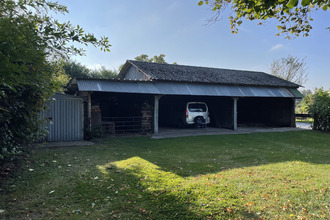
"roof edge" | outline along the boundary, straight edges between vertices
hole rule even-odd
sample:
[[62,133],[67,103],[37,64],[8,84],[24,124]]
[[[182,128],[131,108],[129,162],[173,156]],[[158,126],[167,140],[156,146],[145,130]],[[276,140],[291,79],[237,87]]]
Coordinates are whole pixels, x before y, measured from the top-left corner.
[[77,81],[81,80],[92,81],[98,81],[119,82],[128,82],[135,83],[133,82],[149,83],[154,81],[157,82],[166,82],[179,83],[196,84],[215,85],[234,86],[246,86],[261,87],[266,88],[264,87],[281,88],[299,88],[299,86],[284,86],[264,85],[258,85],[250,84],[252,85],[242,84],[235,84],[207,82],[184,81],[172,80],[156,80],[154,79],[150,80],[134,79],[114,78],[110,79],[90,78],[73,78],[72,81],[74,81],[67,86],[68,87],[72,85],[77,84]]
[[123,76],[124,74],[131,64],[128,59],[127,61],[126,59],[126,61],[123,66],[119,73],[118,74],[118,78],[121,78],[122,74]]
[[[241,86],[212,84],[214,85],[206,84],[202,85],[194,83],[176,82],[178,83],[169,83],[157,81],[153,81],[115,80],[96,80],[86,79],[84,80],[77,80],[77,86],[75,86],[77,91],[86,92],[99,92],[122,93],[148,94],[159,95],[177,95],[210,96],[219,96],[242,97],[274,97],[299,98],[302,96],[296,88],[280,87],[267,87],[249,86],[245,85]],[[201,88],[196,90],[196,86]]]
[[133,66],[137,69],[138,72],[140,72],[146,76],[150,79],[154,79],[151,74],[149,74],[139,67],[132,62],[132,60],[126,60],[126,61],[123,67],[118,75],[119,80],[120,79],[124,79],[125,77],[125,73],[126,75],[127,69],[128,71],[130,67]]

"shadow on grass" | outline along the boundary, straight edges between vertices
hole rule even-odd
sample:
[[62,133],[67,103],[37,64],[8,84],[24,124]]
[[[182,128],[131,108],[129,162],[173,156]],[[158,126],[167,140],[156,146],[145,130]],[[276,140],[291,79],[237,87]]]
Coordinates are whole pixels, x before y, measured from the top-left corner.
[[[204,177],[191,179],[184,178],[171,172],[164,171],[154,164],[139,157],[133,157],[128,159],[98,166],[98,168],[103,174],[105,179],[113,180],[119,177],[122,179],[115,187],[120,189],[120,192],[114,191],[119,196],[129,196],[131,201],[127,202],[133,205],[128,208],[130,211],[125,213],[121,208],[120,218],[126,217],[131,215],[136,216],[136,214],[143,215],[150,218],[165,219],[196,219],[219,218],[224,219],[234,218],[238,216],[246,218],[259,218],[256,214],[247,211],[239,197],[239,193],[233,186],[217,184],[210,186],[210,182],[208,178]],[[140,190],[132,190],[130,186],[126,185],[125,180],[136,185],[132,187]],[[129,194],[124,191],[129,190]],[[212,190],[208,189],[212,186]]]
[[[236,189],[234,185],[225,187],[218,182],[213,183],[209,176],[229,169],[242,168],[293,161],[300,161],[317,164],[329,164],[329,152],[330,134],[308,131],[303,132],[270,133],[241,135],[231,135],[190,137],[156,140],[152,140],[144,138],[120,139],[112,139],[108,144],[114,152],[122,157],[114,162],[99,166],[100,171],[109,178],[114,175],[124,175],[130,179],[134,179],[134,183],[141,188],[141,192],[145,198],[140,209],[144,210],[143,203],[151,211],[143,214],[156,212],[158,217],[163,218],[231,218],[239,216],[245,218],[260,218],[257,214],[249,211],[241,199],[244,193]],[[139,197],[132,196],[138,203]]]
[[[174,138],[154,140],[143,137],[125,138],[117,138],[105,140],[102,144],[93,146],[52,149],[40,149],[34,156],[35,164],[30,164],[28,168],[34,171],[27,171],[16,184],[21,186],[12,189],[14,193],[7,192],[5,210],[10,209],[8,216],[15,216],[19,207],[24,215],[27,207],[42,213],[41,217],[54,217],[60,211],[59,218],[76,216],[91,219],[127,218],[142,219],[152,218],[161,219],[188,219],[227,218],[259,219],[260,207],[250,201],[260,201],[264,203],[276,200],[281,196],[287,200],[286,194],[290,193],[285,187],[300,196],[297,200],[306,201],[306,206],[316,206],[309,201],[317,196],[324,187],[323,183],[315,190],[315,194],[307,194],[313,191],[314,184],[323,179],[316,179],[319,175],[311,164],[329,164],[330,134],[310,131],[296,132],[208,136]],[[291,173],[282,174],[281,172],[291,166],[294,170],[299,168],[300,176],[291,178]],[[307,182],[302,185],[302,189],[296,184],[297,178]],[[294,164],[290,161],[302,161],[307,163]],[[283,201],[279,201],[271,205],[283,205]],[[306,175],[300,171],[307,167],[311,170],[306,170]],[[254,196],[249,201],[245,200],[250,194]],[[268,197],[264,193],[274,193]],[[11,202],[11,197],[19,199]],[[282,218],[290,218],[289,213]],[[281,164],[275,167],[267,165]],[[233,175],[241,175],[238,179]],[[267,178],[262,177],[268,172]],[[257,178],[255,172],[260,172]],[[267,184],[271,185],[273,188],[268,188]],[[259,190],[259,186],[266,191]],[[246,181],[248,185],[242,186]],[[259,193],[254,194],[253,189]],[[233,172],[237,168],[243,168]],[[48,214],[50,210],[53,214]],[[285,191],[281,192],[282,187]]]
[[171,172],[183,177],[195,176],[222,171],[235,168],[255,166],[290,161],[300,161],[317,164],[329,164],[330,144],[330,134],[312,131],[299,131],[297,132],[267,133],[251,134],[189,137],[163,139],[159,140],[152,140],[145,138],[111,139],[105,144],[120,155],[126,155],[121,159],[138,156],[159,166],[162,171]]

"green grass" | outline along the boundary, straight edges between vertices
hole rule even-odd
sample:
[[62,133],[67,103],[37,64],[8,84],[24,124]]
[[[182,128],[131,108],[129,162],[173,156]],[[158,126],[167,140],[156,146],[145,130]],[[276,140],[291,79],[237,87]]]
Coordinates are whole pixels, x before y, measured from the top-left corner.
[[146,137],[120,138],[107,139],[95,146],[90,146],[44,149],[37,149],[15,178],[10,179],[2,184],[0,208],[4,210],[0,218],[67,219],[192,219],[329,219],[330,134],[311,131],[296,131],[296,132],[188,137],[153,140]]
[[312,124],[314,121],[314,119],[312,118],[296,118],[296,122],[307,123]]

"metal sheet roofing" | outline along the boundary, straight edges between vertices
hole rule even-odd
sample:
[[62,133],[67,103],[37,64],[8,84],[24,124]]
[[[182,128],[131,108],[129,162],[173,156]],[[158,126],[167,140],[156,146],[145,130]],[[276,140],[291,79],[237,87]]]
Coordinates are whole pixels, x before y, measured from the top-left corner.
[[76,81],[79,91],[109,92],[118,93],[152,94],[159,95],[182,95],[205,96],[218,96],[241,97],[284,97],[301,98],[301,93],[297,89],[278,87],[280,88],[272,87],[242,86],[236,86],[212,84],[207,84],[189,83],[179,82],[147,81],[129,81],[107,80],[83,79],[76,79]]

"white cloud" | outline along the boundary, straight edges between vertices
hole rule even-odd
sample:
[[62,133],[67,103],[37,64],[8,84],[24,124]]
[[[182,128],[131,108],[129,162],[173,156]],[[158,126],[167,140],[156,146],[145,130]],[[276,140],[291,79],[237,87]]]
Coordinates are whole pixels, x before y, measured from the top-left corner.
[[279,50],[285,46],[282,44],[278,44],[274,45],[274,46],[270,48],[268,52],[271,52]]

